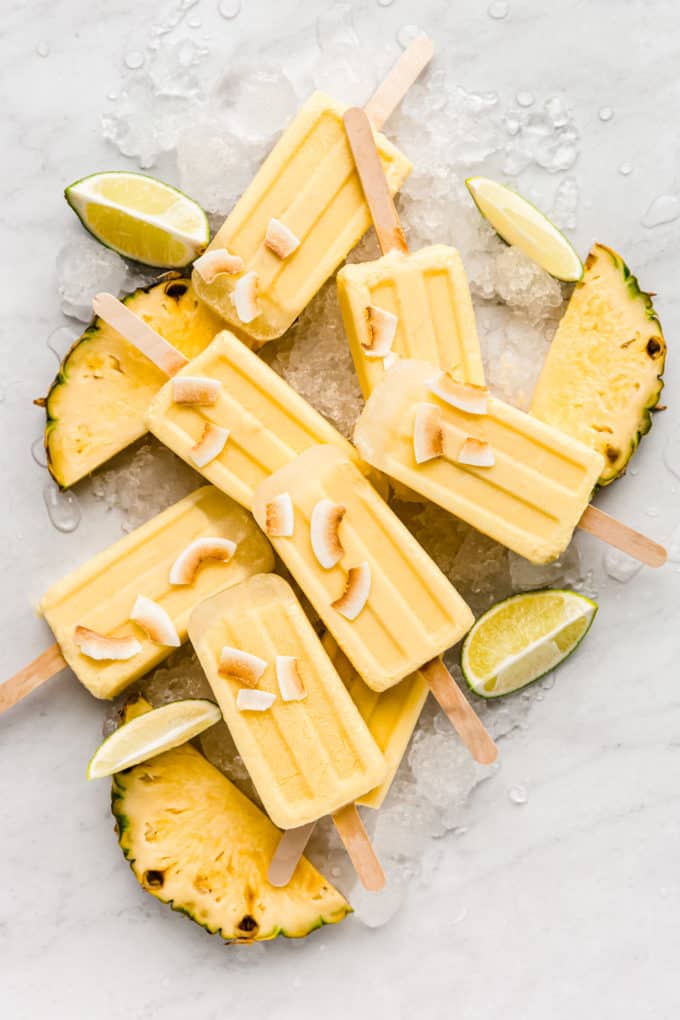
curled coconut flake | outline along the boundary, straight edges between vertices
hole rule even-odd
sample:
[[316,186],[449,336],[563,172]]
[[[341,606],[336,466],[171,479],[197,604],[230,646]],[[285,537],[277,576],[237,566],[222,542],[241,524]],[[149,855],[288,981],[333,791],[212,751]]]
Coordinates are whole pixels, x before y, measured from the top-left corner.
[[180,375],[172,378],[172,394],[174,403],[207,406],[211,406],[216,403],[221,385],[219,381],[211,378]]
[[332,607],[351,622],[355,619],[365,606],[369,596],[371,581],[370,565],[365,562],[358,566],[350,568],[348,572],[345,589],[341,597],[332,603]]
[[168,613],[155,601],[145,596],[139,595],[136,600],[129,618],[141,627],[152,641],[160,645],[171,647],[179,647],[181,642],[174,625]]
[[127,661],[142,651],[142,645],[133,637],[108,637],[81,625],[75,627],[74,634],[74,640],[82,654],[96,661]]
[[308,695],[299,672],[297,661],[295,656],[276,656],[276,673],[280,694],[284,702],[297,701],[303,700]]
[[221,651],[218,670],[220,675],[233,677],[243,682],[249,687],[254,688],[267,668],[267,662],[255,655],[230,646],[224,646]]
[[432,392],[445,402],[458,409],[471,414],[482,415],[487,414],[489,391],[487,387],[458,381],[446,372],[442,372],[427,383]]
[[189,544],[177,558],[171,567],[169,579],[171,585],[188,585],[192,583],[203,561],[210,559],[225,563],[232,559],[238,544],[229,539],[218,537],[204,537],[195,540]]
[[242,323],[247,324],[254,320],[260,313],[257,297],[258,293],[258,278],[256,273],[252,271],[243,275],[237,282],[234,288],[232,299],[237,316]]
[[346,511],[345,507],[325,498],[316,503],[312,512],[310,524],[310,535],[313,552],[320,565],[325,569],[331,569],[341,560],[344,550],[339,537],[339,528]]
[[457,462],[462,464],[479,467],[491,467],[495,465],[495,459],[493,449],[488,441],[479,439],[474,437],[467,437],[463,443],[457,455]]
[[200,468],[205,467],[221,453],[225,446],[230,434],[229,430],[209,422],[205,426],[200,440],[190,449],[189,454],[193,462]]
[[279,258],[284,259],[291,255],[300,246],[300,240],[287,226],[275,218],[271,218],[268,225],[265,238],[265,246]]
[[434,405],[427,403],[420,403],[416,406],[413,439],[414,455],[417,464],[425,463],[443,454],[443,435],[440,410]]
[[271,537],[292,537],[294,533],[294,510],[292,500],[288,492],[282,492],[266,505],[265,514],[265,530],[267,535]]
[[209,250],[194,261],[193,267],[206,284],[211,284],[218,276],[226,274],[234,275],[242,272],[244,267],[243,259],[239,256],[231,253],[225,248]]
[[369,305],[366,309],[366,315],[368,331],[368,340],[362,343],[362,347],[367,357],[372,358],[383,358],[390,353],[392,345],[396,332],[398,321],[398,316],[377,306]]
[[277,697],[274,694],[263,691],[244,688],[239,690],[236,701],[237,708],[241,711],[257,711],[262,712],[270,709]]

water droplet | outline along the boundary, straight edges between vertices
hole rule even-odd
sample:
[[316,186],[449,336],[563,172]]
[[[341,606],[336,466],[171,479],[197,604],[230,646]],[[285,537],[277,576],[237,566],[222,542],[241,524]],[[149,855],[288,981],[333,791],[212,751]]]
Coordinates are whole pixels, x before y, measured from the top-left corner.
[[624,162],[619,166],[618,170],[621,175],[626,176],[632,173],[633,167],[630,162]]
[[602,122],[607,122],[611,120],[614,116],[614,111],[612,107],[608,106],[603,106],[605,107],[600,108],[598,116]]
[[119,94],[116,90],[111,90],[107,95],[107,99],[110,101],[115,101],[119,98]]
[[553,689],[555,682],[555,676],[554,672],[548,674],[541,682],[541,687],[546,691]]
[[516,98],[517,103],[522,107],[527,108],[531,106],[535,101],[535,97],[531,92],[525,91],[521,91],[517,93]]
[[221,16],[226,19],[233,19],[240,13],[241,7],[241,0],[220,0],[218,7],[218,11]]
[[509,14],[509,3],[504,0],[495,0],[489,5],[487,12],[489,17],[496,20],[502,20]]
[[382,7],[386,7],[390,6],[393,2],[393,0],[377,0],[378,5]]
[[34,460],[41,468],[46,468],[48,463],[44,442],[44,438],[41,436],[34,441],[31,446],[31,453]]
[[134,50],[126,54],[124,58],[124,63],[127,68],[133,70],[139,69],[145,64],[145,57],[142,51]]
[[658,517],[659,513],[658,508],[654,507],[648,507],[646,511],[647,516],[654,518]]
[[50,46],[48,42],[43,40],[38,42],[35,48],[35,51],[38,56],[45,58],[49,56],[50,52]]
[[528,792],[525,786],[518,784],[516,784],[508,788],[508,797],[514,804],[523,805],[527,803],[529,798]]
[[43,488],[43,497],[50,521],[56,529],[66,533],[74,531],[79,525],[81,518],[81,512],[77,496],[72,491],[62,491],[54,481],[50,479]]
[[674,221],[680,214],[680,199],[676,196],[667,194],[656,197],[647,210],[641,222],[643,226],[651,228],[662,224]]
[[666,466],[676,477],[680,478],[680,431],[677,430],[668,437],[664,450],[663,456]]
[[401,27],[398,31],[396,37],[398,42],[403,48],[407,48],[416,38],[418,38],[424,34],[423,30],[416,24],[408,24]]
[[187,19],[187,24],[189,28],[196,29],[201,27],[202,23],[200,17],[195,15]]
[[77,335],[71,327],[65,326],[59,326],[48,335],[46,342],[47,347],[56,357],[58,362],[60,363],[71,346]]
[[454,925],[461,923],[467,916],[468,912],[466,907],[461,907],[458,911],[451,919],[451,924]]

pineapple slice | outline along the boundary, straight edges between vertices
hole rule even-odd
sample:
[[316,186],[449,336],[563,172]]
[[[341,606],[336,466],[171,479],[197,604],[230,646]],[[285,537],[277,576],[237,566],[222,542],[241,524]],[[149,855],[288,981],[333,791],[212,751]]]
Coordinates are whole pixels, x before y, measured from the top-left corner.
[[649,294],[641,290],[635,277],[618,253],[601,244],[595,244],[587,259],[582,283],[577,283],[565,314],[558,327],[534,394],[531,411],[535,416],[573,436],[603,454],[606,466],[598,484],[607,485],[623,473],[642,436],[651,429],[651,412],[656,408],[661,390],[666,350],[663,333]]
[[[163,373],[99,318],[95,319],[67,353],[46,398],[36,402],[46,407],[45,445],[50,473],[63,488],[69,487],[146,433],[144,415],[152,398],[166,380]],[[199,354],[223,327],[221,320],[197,299],[190,281],[169,273],[160,283],[133,292],[124,300],[128,307],[143,318],[158,332],[190,358]]]
[[[342,895],[303,857],[290,882],[284,889],[271,886],[265,877],[280,834],[268,818],[189,743],[114,776],[112,790],[112,809],[117,821],[119,843],[140,885],[153,895],[227,941],[246,942],[270,940],[280,934],[293,938],[303,938],[317,927],[342,921],[352,909]],[[151,708],[144,699],[139,698],[127,704],[123,718],[126,722]]]

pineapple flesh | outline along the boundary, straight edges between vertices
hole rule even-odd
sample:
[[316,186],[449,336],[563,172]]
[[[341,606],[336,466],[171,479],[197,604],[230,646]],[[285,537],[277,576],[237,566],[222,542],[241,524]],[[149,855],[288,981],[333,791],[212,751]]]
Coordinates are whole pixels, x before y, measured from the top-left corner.
[[531,411],[535,416],[582,441],[603,454],[606,466],[598,484],[608,485],[623,473],[641,438],[651,427],[651,414],[657,405],[663,384],[666,344],[650,295],[641,290],[637,280],[623,260],[615,251],[601,244],[595,244],[586,261],[583,280],[576,286],[564,316],[560,323],[534,393]]
[[[167,379],[162,372],[102,320],[96,317],[67,353],[46,398],[38,402],[46,407],[45,447],[50,472],[61,487],[68,488],[145,434],[144,417],[152,398]],[[137,290],[124,299],[127,306],[190,359],[199,354],[223,327],[221,320],[197,299],[190,281],[169,273],[162,281],[147,288]]]
[[[230,942],[247,943],[274,939],[279,934],[293,938],[303,938],[317,927],[342,921],[352,909],[344,898],[303,856],[288,886],[281,888],[271,886],[265,876],[281,833],[262,812],[189,743],[113,776],[112,809],[117,821],[119,843],[140,885],[155,897]],[[140,697],[126,706],[124,722],[149,709],[148,703]]]

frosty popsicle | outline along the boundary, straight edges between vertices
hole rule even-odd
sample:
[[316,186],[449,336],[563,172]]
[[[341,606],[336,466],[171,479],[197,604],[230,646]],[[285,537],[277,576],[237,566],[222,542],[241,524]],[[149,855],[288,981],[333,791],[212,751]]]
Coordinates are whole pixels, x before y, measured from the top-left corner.
[[362,457],[370,464],[423,495],[502,544],[535,563],[548,563],[567,547],[576,526],[581,526],[653,567],[665,562],[665,549],[588,504],[603,465],[603,456],[571,437],[476,388],[461,384],[425,361],[403,360],[390,369],[382,383],[375,389],[357,423],[354,438]]
[[[198,296],[234,328],[247,335],[255,348],[283,334],[370,226],[370,219],[342,124],[343,105],[320,92],[313,94],[289,125],[195,267],[193,281]],[[424,36],[411,43],[366,108],[378,130],[432,56],[432,42]],[[391,190],[397,192],[412,169],[410,162],[381,134],[376,140]]]
[[0,711],[8,708],[44,680],[69,665],[86,688],[98,698],[111,698],[170,654],[173,648],[186,640],[189,615],[198,603],[216,592],[247,579],[250,575],[274,569],[272,549],[248,513],[213,487],[205,485],[108,548],[52,587],[41,600],[40,608],[59,642],[0,688]]
[[352,108],[343,115],[346,131],[383,255],[376,261],[344,265],[337,277],[339,302],[351,352],[363,394],[366,398],[384,375],[385,366],[400,356],[428,360],[465,382],[484,386],[484,374],[473,308],[466,276],[460,257],[455,248],[436,244],[410,254],[368,120],[363,110]]

